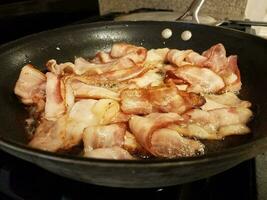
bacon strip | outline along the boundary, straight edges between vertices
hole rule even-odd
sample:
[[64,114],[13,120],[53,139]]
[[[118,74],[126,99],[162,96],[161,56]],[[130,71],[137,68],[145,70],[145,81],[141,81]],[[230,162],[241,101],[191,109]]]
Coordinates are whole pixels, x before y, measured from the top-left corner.
[[97,64],[103,63],[101,64],[108,63],[113,61],[115,60],[111,57],[110,53],[108,53],[101,51],[102,52],[98,52],[94,58],[89,62]]
[[185,61],[191,63],[192,65],[203,66],[203,63],[208,60],[207,59],[206,57],[201,55],[196,52],[191,52],[185,57]]
[[207,59],[203,64],[203,66],[208,67],[216,73],[217,73],[224,69],[227,65],[226,51],[223,45],[219,43],[213,46],[209,49],[203,52],[202,55],[206,57]]
[[121,108],[123,112],[130,114],[148,114],[154,112],[174,112],[180,114],[194,107],[200,106],[204,104],[205,102],[203,98],[197,94],[181,92],[175,87],[154,87],[156,88],[140,89],[128,89],[121,92]]
[[225,91],[230,91],[235,92],[240,90],[241,88],[241,82],[240,73],[237,64],[237,56],[233,56],[226,57],[226,51],[223,45],[219,43],[219,44],[213,46],[202,54],[203,56],[207,57],[207,59],[203,64],[203,66],[208,67],[221,76],[226,84]]
[[241,80],[240,72],[238,68],[237,61],[237,56],[229,56],[227,59],[227,65],[228,67],[223,70],[219,73],[223,78],[226,85],[226,86],[224,89],[224,91],[229,92],[236,92],[240,90],[242,85]]
[[53,121],[43,120],[37,128],[32,139],[29,143],[28,145],[33,148],[35,148],[47,151],[55,152],[59,150],[60,149],[64,149],[65,138],[66,132],[66,116],[64,116],[55,121]]
[[204,145],[197,141],[192,140],[181,137],[178,133],[169,129],[164,128],[171,124],[180,123],[184,120],[177,114],[173,113],[154,113],[144,117],[138,116],[134,116],[130,119],[129,124],[130,130],[132,131],[140,145],[144,147],[148,151],[152,154],[156,156],[172,158],[177,157],[189,156],[193,156],[198,154],[198,152],[202,154],[204,151]]
[[41,72],[33,67],[32,65],[28,64],[21,69],[21,70],[19,78],[16,83],[14,90],[15,94],[20,97],[22,102],[27,105],[30,105],[36,103],[41,99],[44,99],[45,93],[46,80],[46,76]]
[[54,59],[50,59],[52,60],[49,60],[46,64],[47,69],[51,72],[57,75],[61,75],[70,74],[75,72],[75,65],[73,63],[69,62],[58,64],[57,65],[57,61]]
[[116,146],[122,146],[124,142],[124,137],[126,129],[126,126],[123,124],[112,124],[110,125],[89,127],[85,129],[83,133],[84,153],[87,154],[91,151],[98,148],[106,148]]
[[225,84],[222,78],[214,72],[213,71],[206,68],[201,68],[194,66],[185,66],[177,69],[174,73],[177,77],[184,80],[190,84],[190,85],[187,89],[187,91],[191,92],[200,93],[216,93],[223,89],[225,86]]
[[246,134],[250,131],[246,124],[252,116],[252,112],[248,108],[242,107],[232,107],[230,108],[223,108],[206,111],[198,109],[195,109],[185,114],[186,116],[190,118],[190,123],[182,126],[173,125],[167,128],[175,130],[179,132],[183,135],[189,137],[194,137],[202,139],[222,139],[227,136],[232,135],[237,135]]
[[125,81],[131,79],[132,79],[141,75],[147,71],[148,71],[148,69],[142,66],[133,66],[135,67],[130,67],[130,68],[113,71],[104,73],[100,75],[95,77],[96,78],[102,80],[107,80],[119,82]]
[[77,98],[83,98],[81,99],[88,98],[97,99],[108,98],[116,100],[119,100],[119,94],[108,89],[101,87],[90,85],[84,83],[80,81],[74,79],[71,83],[71,86],[73,90],[74,96]]
[[242,107],[249,108],[251,105],[251,103],[247,101],[240,100],[235,94],[231,92],[228,92],[220,95],[210,94],[205,94],[204,97],[206,101],[206,102],[201,108],[202,110],[206,110],[207,111],[221,108],[238,107]]
[[113,58],[118,58],[123,57],[127,58],[131,60],[135,63],[139,63],[144,61],[146,57],[147,53],[147,50],[143,47],[139,47],[134,45],[123,43],[117,43],[112,46],[112,48],[110,54]]
[[169,48],[164,48],[160,49],[152,49],[148,50],[147,55],[145,62],[148,63],[165,63],[163,62],[167,61],[167,55],[169,51]]
[[45,118],[48,120],[55,120],[62,116],[65,112],[66,110],[64,100],[61,93],[61,87],[64,87],[62,83],[59,78],[54,74],[50,72],[46,73],[47,80],[46,89],[46,94],[45,113]]
[[78,58],[76,58],[74,63],[75,65],[75,66],[74,70],[77,75],[88,74],[86,75],[101,74],[107,72],[115,71],[117,70],[129,68],[135,66],[135,64],[131,59],[124,57],[115,60],[115,61],[103,64],[99,64],[91,63],[80,57]]
[[101,159],[107,159],[124,160],[133,160],[134,158],[134,157],[130,155],[127,151],[120,147],[114,146],[116,147],[106,148],[99,148],[89,152],[84,155],[86,157]]
[[187,64],[191,64],[185,62],[185,58],[193,51],[191,50],[181,50],[173,49],[169,51],[167,55],[167,59],[170,63],[174,64],[179,67]]

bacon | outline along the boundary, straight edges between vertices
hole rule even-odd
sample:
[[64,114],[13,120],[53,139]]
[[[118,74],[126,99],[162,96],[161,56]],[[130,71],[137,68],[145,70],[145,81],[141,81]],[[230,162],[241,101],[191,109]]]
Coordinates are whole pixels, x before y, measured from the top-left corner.
[[170,63],[174,64],[179,67],[187,64],[191,64],[186,62],[185,63],[185,58],[193,51],[191,50],[181,50],[173,49],[169,51],[167,55],[167,59]]
[[101,51],[102,52],[98,52],[95,57],[91,60],[89,61],[92,63],[98,64],[103,63],[101,64],[108,63],[113,61],[115,60],[111,57],[110,53],[108,53]]
[[185,66],[177,69],[174,73],[178,78],[182,79],[190,84],[190,85],[187,89],[187,91],[191,92],[200,93],[216,93],[223,89],[225,86],[223,79],[213,71],[206,68],[201,68],[194,66]]
[[233,135],[238,135],[245,134],[249,133],[249,128],[245,124],[250,120],[252,116],[252,112],[248,108],[242,107],[233,107],[229,108],[223,108],[206,111],[198,109],[195,109],[185,114],[184,117],[190,117],[190,123],[186,125],[180,126],[172,126],[168,128],[176,130],[185,136],[190,137],[194,137],[202,139],[222,139],[226,136]]
[[120,82],[125,81],[131,79],[132,79],[141,75],[147,71],[148,71],[148,69],[142,66],[136,66],[125,69],[119,70],[104,73],[94,78],[97,78],[101,80],[108,80]]
[[116,146],[122,146],[124,142],[124,137],[126,129],[126,126],[123,124],[111,124],[113,125],[99,126],[89,127],[84,130],[83,135],[84,153],[87,154],[91,151],[98,148],[106,148]]
[[151,152],[156,156],[164,157],[169,158],[186,157],[190,157],[204,154],[204,145],[199,141],[183,137],[176,131],[169,129],[165,128],[155,131],[154,133],[151,140]]
[[200,108],[207,111],[221,108],[234,107],[242,107],[249,108],[251,105],[251,103],[247,101],[240,100],[235,94],[231,92],[228,92],[220,95],[210,94],[205,94],[204,97],[206,101],[206,103]]
[[93,108],[97,102],[96,100],[90,100],[92,99],[88,100],[81,100],[75,103],[70,111],[68,115],[66,127],[66,133],[65,137],[66,141],[64,145],[64,149],[68,149],[78,144],[82,139],[83,132],[85,128],[92,126],[95,126],[99,124],[99,120],[98,118],[92,110],[93,110]]
[[151,49],[147,52],[147,56],[145,62],[148,63],[165,63],[163,62],[167,61],[167,55],[169,51],[169,48],[164,48],[160,49]]
[[57,65],[57,61],[54,59],[50,59],[52,60],[49,60],[46,64],[48,70],[53,73],[57,75],[61,75],[70,74],[75,72],[75,65],[73,63],[69,62],[58,64]]
[[33,67],[32,65],[28,64],[21,69],[21,70],[19,78],[16,83],[14,90],[15,94],[21,98],[22,103],[29,105],[36,103],[37,103],[45,97],[45,92],[46,78],[44,74],[38,70]]
[[123,112],[130,114],[148,114],[154,112],[174,112],[180,114],[194,107],[200,106],[205,103],[204,99],[200,96],[192,93],[187,93],[179,91],[176,87],[155,87],[157,88],[139,89],[128,89],[121,92],[121,108]]
[[208,111],[204,111],[199,109],[195,109],[186,113],[186,115],[189,115],[191,120],[195,122],[202,123],[211,123],[215,124],[219,126],[223,126],[235,124],[244,124],[248,122],[252,115],[252,113],[248,108],[240,107],[233,107],[229,108],[224,108],[216,109]]
[[182,123],[180,122],[184,120],[178,114],[174,113],[154,113],[144,117],[138,116],[134,116],[130,119],[129,124],[130,130],[132,131],[140,145],[148,151],[155,156],[166,157],[170,158],[188,156],[194,156],[199,152],[204,153],[204,145],[197,141],[192,140],[181,137],[178,133],[169,129],[165,129],[168,125],[178,123]]
[[118,102],[111,99],[102,99],[97,101],[92,110],[95,115],[96,115],[99,121],[99,124],[104,125],[112,123],[126,122],[128,121],[130,116],[125,114],[120,111],[120,105]]
[[61,87],[63,87],[63,85],[59,78],[54,74],[50,72],[47,72],[46,75],[47,79],[46,88],[46,94],[45,113],[45,118],[48,120],[55,120],[62,116],[65,112],[66,110],[64,100],[61,93]]
[[68,113],[72,107],[73,106],[75,102],[75,98],[73,89],[71,84],[72,82],[72,76],[64,76],[61,80],[64,85],[64,87],[61,87],[61,93],[63,97],[65,105],[65,106]]
[[203,64],[207,59],[206,57],[201,55],[196,52],[191,52],[185,57],[185,61],[191,63],[192,65],[203,66]]
[[83,100],[76,103],[75,104],[68,115],[64,115],[55,121],[51,121],[45,120],[41,122],[36,131],[33,138],[29,144],[32,147],[44,150],[53,152],[61,150],[66,150],[76,145],[81,141],[82,137],[83,131],[86,127],[96,125],[98,122],[98,120],[91,111],[92,107],[97,102],[94,100]]
[[157,69],[153,69],[155,70],[150,70],[146,72],[146,73],[139,77],[129,80],[129,83],[134,83],[138,88],[142,88],[150,86],[159,86],[163,84],[163,74]]
[[98,74],[102,74],[102,73],[114,71],[128,68],[133,67],[136,65],[132,60],[126,57],[123,57],[119,59],[117,59],[112,62],[107,63],[103,64],[99,64],[91,63],[80,57],[75,59],[75,73],[79,75],[85,74],[89,75]]
[[224,91],[235,92],[239,91],[241,88],[242,82],[241,84],[241,79],[240,72],[237,65],[237,56],[229,56],[227,59],[227,65],[228,67],[223,70],[219,73],[223,78],[226,85],[226,86],[224,89]]
[[89,152],[83,156],[87,157],[101,159],[107,159],[124,160],[133,160],[134,158],[134,157],[130,155],[127,151],[120,147],[114,146],[116,147],[106,148],[99,148]]
[[127,58],[131,60],[135,63],[139,63],[144,61],[146,57],[147,51],[144,47],[140,47],[129,44],[123,43],[117,43],[112,46],[112,48],[110,54],[113,58],[118,58],[123,57]]
[[77,80],[73,80],[71,83],[71,86],[73,90],[74,96],[77,98],[82,98],[80,99],[88,98],[97,99],[108,98],[116,100],[119,100],[119,94],[115,92],[105,88],[91,85],[89,85]]
[[134,135],[128,131],[126,131],[124,138],[123,148],[125,149],[132,154],[137,154],[138,152],[139,156],[141,154],[143,156],[147,156],[148,153],[146,152],[144,148],[143,149],[137,141]]
[[236,92],[240,90],[241,88],[241,82],[240,73],[237,64],[237,56],[232,55],[227,58],[226,55],[226,51],[223,45],[222,44],[218,44],[213,46],[208,50],[202,53],[202,55],[206,57],[207,57],[207,59],[203,64],[203,66],[208,67],[218,74],[222,77],[224,81],[226,86],[224,89],[225,91]]
[[202,55],[208,59],[202,64],[206,67],[208,67],[216,73],[220,72],[223,68],[224,70],[225,66],[227,66],[226,50],[225,50],[224,46],[220,43],[213,46],[209,49],[208,50],[203,52]]
[[52,152],[55,152],[61,149],[64,149],[65,138],[66,130],[66,116],[64,116],[55,121],[49,121],[44,119],[37,128],[32,139],[28,144],[30,147],[39,149]]

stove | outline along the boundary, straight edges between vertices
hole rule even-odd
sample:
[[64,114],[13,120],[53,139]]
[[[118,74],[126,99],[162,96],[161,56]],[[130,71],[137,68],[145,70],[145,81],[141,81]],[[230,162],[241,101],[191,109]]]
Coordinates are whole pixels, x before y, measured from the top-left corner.
[[234,200],[238,199],[247,200],[256,200],[257,192],[255,181],[255,164],[254,160],[247,161],[227,171],[212,177],[187,184],[174,186],[163,188],[141,189],[133,189],[111,188],[87,184],[75,181],[55,175],[27,162],[0,152],[0,199],[4,200],[75,200],[89,199],[92,197],[96,197],[99,199],[133,199],[146,198],[157,200],[165,199],[186,200],[204,199],[211,200],[215,199],[218,200]]
[[[87,184],[75,181],[55,175],[32,164],[5,153],[0,150],[0,200],[76,200],[89,199],[95,197],[99,199],[109,198],[110,199],[132,199],[147,198],[155,200],[159,199],[192,200],[196,199],[219,200],[235,200],[239,199],[246,200],[263,200],[267,199],[267,170],[265,169],[267,165],[267,156],[261,155],[254,159],[246,161],[229,170],[217,175],[191,183],[162,188],[138,189],[111,188]],[[32,14],[25,16],[0,19],[1,31],[0,43],[4,43],[32,33],[38,32],[66,25],[73,24],[106,20],[112,20],[115,15],[100,16],[96,13],[83,13],[67,14],[48,13],[44,14]],[[251,27],[247,25],[242,25],[227,23],[221,25],[251,33],[255,33]]]

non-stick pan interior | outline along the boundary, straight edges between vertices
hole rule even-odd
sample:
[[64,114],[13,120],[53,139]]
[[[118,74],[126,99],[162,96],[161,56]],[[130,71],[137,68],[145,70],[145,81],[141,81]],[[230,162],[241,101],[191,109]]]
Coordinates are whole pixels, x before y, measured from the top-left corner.
[[[228,55],[237,53],[243,86],[240,95],[241,98],[251,101],[253,105],[254,118],[250,125],[253,133],[247,136],[234,136],[218,142],[206,142],[208,148],[208,153],[250,142],[266,137],[267,123],[266,124],[267,114],[267,78],[266,80],[267,69],[266,65],[267,61],[267,41],[257,37],[243,33],[226,29],[193,24],[181,23],[155,22],[119,22],[106,24],[104,23],[92,24],[87,24],[64,28],[34,35],[11,43],[0,48],[0,109],[0,117],[1,123],[0,132],[0,136],[7,140],[22,144],[27,144],[27,135],[25,131],[25,120],[27,117],[27,113],[23,106],[13,93],[13,89],[21,68],[25,64],[30,63],[43,70],[46,61],[52,58],[56,59],[58,62],[73,61],[75,56],[91,57],[98,51],[103,50],[108,50],[114,42],[125,42],[143,46],[147,48],[161,48],[165,47],[183,49],[192,49],[200,53],[216,43],[221,43],[225,46]],[[170,28],[173,34],[171,38],[167,39],[162,38],[161,33],[164,28]],[[188,41],[181,40],[181,33],[186,30],[192,31],[192,38]]]

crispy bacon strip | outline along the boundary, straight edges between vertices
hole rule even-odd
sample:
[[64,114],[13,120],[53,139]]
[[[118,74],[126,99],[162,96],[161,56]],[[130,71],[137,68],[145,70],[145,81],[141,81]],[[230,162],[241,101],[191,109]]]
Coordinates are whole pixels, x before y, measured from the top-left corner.
[[156,88],[140,89],[128,89],[121,92],[121,108],[123,112],[133,114],[148,114],[154,112],[174,112],[180,114],[186,111],[195,107],[203,105],[205,102],[203,98],[197,94],[178,91],[177,87],[154,87]]

